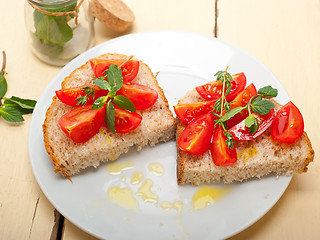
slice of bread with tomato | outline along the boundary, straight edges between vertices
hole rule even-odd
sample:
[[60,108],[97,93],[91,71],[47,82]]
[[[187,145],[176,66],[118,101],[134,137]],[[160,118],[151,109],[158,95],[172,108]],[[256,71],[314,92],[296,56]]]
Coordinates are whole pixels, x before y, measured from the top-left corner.
[[[53,97],[52,102],[46,113],[46,118],[43,125],[44,142],[47,151],[55,168],[54,172],[59,173],[68,178],[80,172],[80,170],[91,166],[96,167],[102,162],[111,161],[116,160],[122,154],[126,153],[130,148],[135,146],[139,150],[146,145],[153,146],[160,142],[170,141],[175,138],[176,124],[175,119],[169,109],[168,102],[163,92],[151,70],[144,62],[134,59],[134,61],[138,61],[139,65],[138,71],[136,77],[129,80],[134,84],[140,84],[152,89],[157,92],[157,98],[155,103],[147,109],[143,110],[138,110],[133,114],[139,114],[142,118],[140,124],[132,131],[125,133],[114,133],[105,126],[99,127],[98,132],[84,141],[78,143],[74,141],[61,129],[59,121],[66,114],[77,107],[68,105],[64,103],[56,96]],[[67,89],[92,84],[95,76],[93,69],[92,62],[88,61],[87,63],[73,71],[62,83],[62,89]],[[111,60],[118,64],[119,60],[123,62],[127,60],[128,56],[117,54],[105,54],[95,58],[99,60]],[[75,138],[79,137],[79,133]]]
[[[176,135],[177,143],[177,180],[178,184],[187,184],[198,185],[202,183],[219,182],[230,183],[234,181],[242,181],[253,178],[258,178],[273,173],[277,175],[290,175],[307,171],[308,164],[313,161],[314,155],[310,140],[305,132],[297,140],[290,144],[274,140],[271,136],[271,127],[269,126],[266,131],[254,139],[249,141],[233,141],[236,152],[237,159],[235,163],[221,164],[216,165],[217,159],[213,159],[212,154],[212,147],[199,154],[191,154],[181,149],[178,144],[189,144],[188,147],[195,153],[200,152],[205,143],[201,143],[197,148],[197,141],[201,141],[198,136],[191,140],[193,132],[185,133],[188,138],[184,138],[184,141],[191,141],[188,143],[179,143],[179,138],[187,127],[194,121],[192,117],[192,111],[198,114],[206,114],[203,112],[208,112],[206,108],[213,108],[213,103],[199,95],[196,89],[191,90],[183,97],[179,100],[178,105],[174,107],[179,114],[183,115],[184,121],[181,121],[177,116],[177,131]],[[277,112],[282,106],[272,100],[275,106],[274,111]],[[197,109],[180,110],[190,104]],[[214,144],[214,137],[212,137],[209,144]],[[201,130],[194,130],[199,132]],[[252,87],[251,84],[248,88]]]

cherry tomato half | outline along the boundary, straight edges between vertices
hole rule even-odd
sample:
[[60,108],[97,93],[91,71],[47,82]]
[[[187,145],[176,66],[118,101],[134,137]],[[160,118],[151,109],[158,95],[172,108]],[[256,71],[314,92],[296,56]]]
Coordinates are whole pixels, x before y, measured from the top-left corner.
[[185,152],[195,155],[201,155],[209,149],[214,125],[214,117],[210,112],[201,116],[190,123],[183,131],[180,135],[177,142],[178,147]]
[[202,115],[212,111],[214,107],[215,101],[203,101],[205,102],[201,102],[189,104],[182,104],[176,105],[174,106],[174,110],[178,118],[183,122],[188,124],[195,119]]
[[142,116],[139,114],[135,112],[129,112],[129,111],[118,108],[116,108],[115,111],[115,129],[117,133],[127,133],[132,131],[138,127],[142,120]]
[[[215,81],[196,87],[197,92],[204,98],[207,100],[215,100],[219,98],[222,94],[223,85],[221,81]],[[244,73],[242,73],[244,72],[233,75],[232,74],[233,81],[231,82],[232,86],[230,92],[226,97],[227,101],[230,101],[234,99],[240,92],[244,90],[246,83],[246,77]]]
[[98,132],[104,121],[105,115],[105,111],[106,107],[105,106],[100,109],[92,109],[92,105],[85,105],[87,106],[79,107],[75,108],[64,115],[60,118],[58,122],[63,132],[65,132],[74,142],[79,143],[83,143],[87,141],[91,138]]
[[[236,96],[231,103],[230,106],[231,109],[238,107],[244,107],[250,100],[253,96],[257,95],[257,91],[255,86],[253,85],[255,84],[250,84],[250,85],[246,87],[243,91]],[[228,128],[230,128],[239,123],[243,120],[248,116],[248,112],[247,110],[243,110],[235,116],[228,120],[227,123]]]
[[290,101],[280,109],[277,113],[271,127],[271,135],[273,139],[277,141],[291,144],[292,143],[302,136],[302,135],[304,131],[304,121],[301,113],[297,107]]
[[264,115],[260,115],[255,113],[251,113],[257,118],[259,126],[256,132],[252,135],[249,133],[249,129],[245,126],[245,120],[242,121],[228,130],[233,136],[235,140],[242,141],[246,141],[254,139],[261,135],[262,133],[266,131],[273,121],[275,116],[274,109],[271,109],[271,110],[268,114]]
[[[90,60],[91,67],[95,75],[95,77],[99,77],[103,76],[104,73],[109,67],[112,64],[119,66],[120,65],[127,60],[125,59],[92,59],[94,60]],[[139,70],[139,61],[135,60],[130,60],[121,67],[123,79],[124,82],[129,82],[133,80],[137,75]]]
[[219,124],[215,126],[212,139],[211,150],[212,159],[215,165],[218,166],[229,166],[233,164],[237,161],[237,155],[235,147],[231,148],[228,147],[225,140],[227,139],[223,132],[222,128]]
[[157,100],[158,96],[158,94],[155,90],[144,85],[139,84],[131,82],[129,83],[123,84],[122,88],[117,92],[117,94],[122,95],[126,97],[130,100],[131,100],[137,110],[144,110],[153,106]]
[[76,107],[78,102],[77,99],[78,98],[87,94],[84,92],[87,91],[83,88],[88,87],[93,87],[93,91],[95,92],[95,97],[93,100],[93,95],[90,95],[90,96],[87,101],[86,104],[93,104],[94,100],[100,97],[108,94],[108,90],[104,90],[97,86],[92,84],[88,84],[80,86],[65,89],[61,89],[56,91],[56,96],[64,103],[68,105]]

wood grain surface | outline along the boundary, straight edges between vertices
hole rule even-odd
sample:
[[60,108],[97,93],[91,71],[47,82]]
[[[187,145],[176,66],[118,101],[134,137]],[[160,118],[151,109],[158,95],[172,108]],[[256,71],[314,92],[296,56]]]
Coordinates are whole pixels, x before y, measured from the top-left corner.
[[[273,72],[287,90],[291,98],[300,109],[304,117],[306,128],[316,153],[315,162],[310,165],[308,173],[294,176],[288,188],[280,200],[264,217],[248,228],[230,239],[266,240],[271,239],[318,239],[320,235],[320,184],[320,170],[318,154],[320,150],[320,127],[318,118],[320,114],[320,82],[318,78],[320,74],[320,1],[312,0],[259,0],[203,0],[199,1],[187,0],[123,0],[132,10],[136,18],[134,24],[122,34],[107,29],[101,22],[95,21],[96,45],[124,34],[155,30],[177,30],[188,31],[216,37],[241,48],[255,57]],[[43,194],[33,175],[28,156],[28,131],[31,115],[27,115],[24,123],[16,125],[6,123],[2,118],[0,122],[0,239],[40,239],[91,240],[96,239],[62,218],[59,222],[59,214]],[[1,15],[0,50],[5,50],[7,54],[8,89],[7,96],[13,95],[37,100],[47,85],[61,68],[47,65],[36,58],[31,52],[26,33],[24,22],[24,0],[12,1],[0,0]]]

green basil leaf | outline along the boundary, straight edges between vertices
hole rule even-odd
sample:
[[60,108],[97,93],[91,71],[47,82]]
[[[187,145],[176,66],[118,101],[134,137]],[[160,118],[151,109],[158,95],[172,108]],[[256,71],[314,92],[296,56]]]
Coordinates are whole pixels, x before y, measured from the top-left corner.
[[9,101],[14,103],[20,106],[21,108],[26,109],[31,109],[33,110],[35,108],[36,102],[35,100],[27,99],[23,99],[18,97],[12,96],[12,97],[8,99],[6,97],[6,100],[10,100]]
[[112,88],[109,83],[110,82],[108,82],[104,80],[99,79],[95,79],[93,82],[102,89],[104,90],[108,90],[111,91],[112,89]]
[[111,131],[116,134],[115,125],[115,107],[112,102],[111,100],[107,103],[105,122],[106,124]]
[[276,97],[278,94],[278,90],[273,88],[270,86],[266,86],[258,90],[258,94],[259,94],[264,97]]
[[0,99],[3,98],[7,91],[7,82],[5,78],[5,72],[4,75],[0,75]]
[[249,132],[252,136],[257,130],[259,126],[257,119],[251,114],[245,119],[245,124],[247,128],[248,126]]
[[92,109],[98,109],[102,108],[104,104],[105,104],[108,99],[108,98],[107,96],[103,96],[101,97],[100,97],[96,100],[95,101],[92,106]]
[[224,113],[226,114],[222,116],[221,121],[224,122],[225,122],[234,116],[239,113],[244,109],[246,108],[244,107],[237,107],[230,110],[231,111]]
[[274,107],[274,105],[271,101],[260,99],[262,98],[258,99],[257,97],[257,99],[253,101],[251,105],[250,105],[253,112],[254,112],[261,115],[265,115],[269,113],[271,109],[275,108]]
[[20,122],[24,121],[22,115],[19,110],[12,106],[1,106],[0,109],[0,114],[6,121],[11,122]]
[[26,109],[21,107],[17,104],[8,99],[5,99],[3,105],[1,106],[8,107],[13,107],[20,111],[20,112],[22,115],[29,114],[33,112],[33,109]]
[[132,101],[125,97],[121,95],[118,95],[113,98],[113,103],[117,105],[118,107],[131,112],[136,112],[136,109],[133,103],[132,102]]
[[254,125],[255,121],[255,117],[251,114],[245,119],[245,126],[249,128],[253,125]]
[[114,94],[121,89],[123,82],[122,71],[115,65],[111,64],[107,71],[107,80],[109,83],[111,87],[111,91],[115,93]]
[[73,36],[73,32],[72,28],[68,25],[66,16],[54,16],[43,14],[37,11],[34,11],[34,19],[36,32],[35,33],[36,37],[42,40],[43,42],[47,42],[59,45],[63,45],[70,40]]

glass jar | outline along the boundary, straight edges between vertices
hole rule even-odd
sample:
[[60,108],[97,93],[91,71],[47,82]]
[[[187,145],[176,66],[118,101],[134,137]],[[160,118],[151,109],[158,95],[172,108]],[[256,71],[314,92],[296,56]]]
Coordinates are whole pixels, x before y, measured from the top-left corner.
[[78,0],[27,0],[25,4],[25,20],[27,32],[29,36],[32,51],[38,58],[49,64],[60,66],[64,65],[80,54],[93,46],[94,36],[93,17],[90,10],[88,1]]

